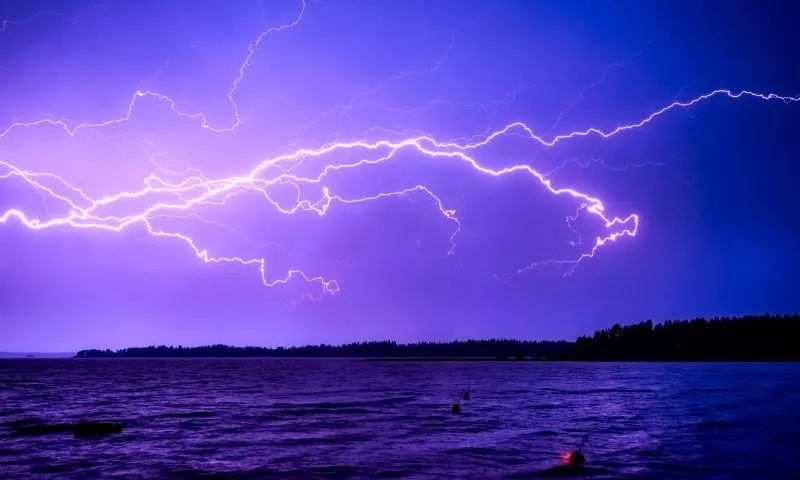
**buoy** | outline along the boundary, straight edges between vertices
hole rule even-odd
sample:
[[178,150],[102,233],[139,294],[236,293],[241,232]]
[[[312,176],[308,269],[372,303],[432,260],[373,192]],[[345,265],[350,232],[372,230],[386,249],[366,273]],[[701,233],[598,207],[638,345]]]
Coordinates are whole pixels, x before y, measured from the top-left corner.
[[451,411],[453,413],[460,413],[461,411],[460,405],[458,403],[454,403],[452,406]]
[[467,387],[469,388],[464,392],[462,397],[464,401],[465,400],[470,400],[470,391],[471,387]]
[[586,463],[586,460],[584,455],[580,451],[576,451],[571,453],[568,458],[568,464],[573,465],[582,465]]
[[581,444],[578,450],[570,453],[566,456],[566,462],[570,465],[576,466],[579,465],[583,465],[587,462],[582,450],[585,444],[588,439],[588,434],[584,434]]
[[76,437],[81,436],[88,436],[107,435],[122,432],[122,424],[115,422],[83,422],[73,425],[73,432]]

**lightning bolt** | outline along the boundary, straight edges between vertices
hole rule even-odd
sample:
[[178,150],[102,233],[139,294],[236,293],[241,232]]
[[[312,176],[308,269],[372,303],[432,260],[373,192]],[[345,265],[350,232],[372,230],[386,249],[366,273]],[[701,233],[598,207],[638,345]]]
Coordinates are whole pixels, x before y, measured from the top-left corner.
[[0,33],[4,32],[11,26],[19,26],[33,21],[40,17],[47,16],[56,16],[61,17],[63,21],[71,22],[79,19],[91,10],[104,9],[108,6],[106,3],[92,5],[83,9],[70,17],[54,10],[44,9],[39,10],[25,17],[18,20],[11,20],[9,10],[9,0],[4,3],[4,19],[0,21]]
[[632,169],[639,169],[649,167],[666,167],[664,163],[650,161],[636,164],[630,164],[620,167],[610,165],[600,158],[581,161],[576,159],[566,160],[554,168],[543,174],[546,177],[550,177],[568,166],[568,165],[573,164],[582,168],[586,168],[595,164],[607,170],[622,172]]
[[558,115],[555,122],[549,130],[548,135],[552,135],[562,121],[564,116],[578,104],[590,90],[602,84],[608,77],[610,71],[615,68],[619,69],[626,68],[633,63],[636,58],[644,55],[644,51],[649,43],[644,45],[643,45],[636,54],[626,61],[622,62],[615,62],[607,65],[602,68],[602,73],[600,78],[588,85],[580,89],[575,99],[564,109]]
[[455,44],[457,30],[452,33],[451,40],[438,60],[428,69],[411,71],[405,70],[397,72],[386,79],[366,90],[360,92],[353,96],[347,104],[338,105],[326,111],[319,114],[308,123],[300,127],[295,134],[295,140],[291,145],[297,145],[301,144],[300,137],[303,132],[313,127],[329,116],[337,115],[337,125],[335,137],[336,142],[340,140],[344,120],[348,113],[367,108],[374,108],[389,112],[400,113],[410,113],[414,111],[421,111],[431,107],[435,103],[449,103],[453,106],[453,102],[433,101],[423,106],[412,109],[401,109],[391,108],[376,102],[369,102],[362,100],[392,84],[405,78],[429,75],[439,70]]
[[[328,181],[330,176],[396,160],[399,153],[409,151],[424,159],[440,162],[458,162],[487,177],[523,175],[549,194],[570,199],[578,205],[575,215],[567,217],[567,226],[574,231],[573,223],[583,212],[603,224],[604,234],[597,236],[587,249],[576,258],[534,262],[519,269],[519,273],[547,265],[557,265],[567,276],[582,262],[593,257],[604,247],[624,237],[636,237],[640,219],[634,212],[624,216],[610,215],[601,199],[567,186],[556,185],[551,175],[566,164],[549,172],[540,172],[526,163],[492,169],[477,160],[477,152],[501,138],[512,135],[525,138],[542,147],[555,148],[559,143],[586,137],[609,138],[644,127],[673,110],[689,108],[715,97],[797,103],[800,98],[742,90],[717,89],[686,101],[674,101],[632,123],[622,124],[607,130],[593,127],[562,134],[540,136],[524,122],[514,122],[476,137],[444,141],[428,134],[395,132],[397,138],[371,140],[366,136],[384,130],[371,128],[361,139],[341,141],[338,131],[334,141],[315,147],[305,147],[264,158],[249,171],[237,176],[211,178],[195,168],[174,172],[155,160],[164,150],[150,142],[157,151],[148,159],[161,173],[146,176],[140,189],[94,198],[59,175],[47,172],[32,172],[0,160],[0,180],[17,179],[46,197],[60,203],[68,213],[40,218],[13,207],[0,214],[0,224],[14,220],[32,230],[64,228],[118,232],[139,224],[153,237],[168,237],[184,243],[204,263],[231,263],[258,268],[264,287],[274,287],[298,279],[318,286],[322,296],[336,294],[340,288],[337,281],[296,268],[277,275],[268,270],[267,258],[257,256],[214,256],[187,233],[156,228],[153,221],[163,218],[194,218],[204,223],[235,231],[231,227],[206,220],[192,211],[198,207],[225,204],[238,195],[253,194],[260,196],[277,212],[287,215],[310,213],[324,217],[335,204],[346,205],[417,196],[427,198],[442,217],[453,224],[448,255],[456,251],[456,239],[461,230],[461,220],[430,187],[420,184],[396,190],[352,197],[338,194]],[[225,134],[241,126],[243,122],[235,96],[261,45],[269,36],[294,27],[300,23],[306,9],[304,0],[296,16],[289,23],[263,30],[250,45],[226,96],[233,110],[233,122],[226,126],[212,126],[203,112],[182,112],[170,96],[148,90],[135,91],[123,116],[114,119],[76,124],[48,117],[29,122],[15,122],[0,131],[0,140],[18,129],[54,127],[73,137],[81,130],[100,129],[126,122],[133,117],[137,103],[144,99],[160,101],[177,116],[215,134]],[[276,199],[274,189],[279,186],[292,188],[297,194],[289,207]],[[121,215],[107,212],[129,200],[146,202],[145,206]],[[310,198],[302,194],[308,186],[317,187],[320,193]],[[299,167],[311,163],[312,173],[304,173]],[[357,156],[357,160],[333,162],[330,158],[350,158]],[[319,165],[317,172],[313,172],[313,165]],[[348,108],[359,108],[351,102]],[[441,59],[432,69],[439,68]]]

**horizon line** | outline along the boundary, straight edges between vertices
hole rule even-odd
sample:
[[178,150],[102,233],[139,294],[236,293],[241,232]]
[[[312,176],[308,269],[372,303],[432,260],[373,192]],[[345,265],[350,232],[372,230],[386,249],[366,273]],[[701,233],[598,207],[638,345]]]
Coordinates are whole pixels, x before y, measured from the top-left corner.
[[628,326],[652,321],[653,326],[662,325],[668,322],[687,322],[697,320],[711,321],[718,320],[738,320],[750,317],[762,318],[767,317],[800,317],[800,312],[786,313],[773,313],[761,312],[759,313],[733,314],[720,314],[706,317],[702,316],[686,317],[681,319],[669,318],[657,321],[651,319],[628,322],[624,323],[616,322],[604,328],[596,328],[593,332],[575,336],[574,340],[558,339],[525,339],[501,337],[456,339],[446,340],[420,340],[403,342],[391,339],[374,340],[354,340],[344,343],[312,343],[268,346],[262,345],[225,343],[183,344],[172,345],[162,344],[151,344],[144,346],[131,346],[115,348],[107,347],[86,347],[72,350],[48,352],[44,351],[20,351],[0,350],[0,357],[5,354],[20,355],[62,355],[70,354],[74,355],[81,351],[92,350],[110,350],[115,352],[126,349],[155,347],[192,348],[215,346],[223,346],[239,348],[258,348],[271,349],[286,348],[284,349],[323,346],[339,347],[358,343],[379,342],[393,342],[399,345],[405,345],[425,343],[447,343],[477,341],[500,341],[533,342],[541,343],[546,342],[554,343],[561,342],[574,343],[580,337],[592,337],[595,332],[610,329],[613,325]]

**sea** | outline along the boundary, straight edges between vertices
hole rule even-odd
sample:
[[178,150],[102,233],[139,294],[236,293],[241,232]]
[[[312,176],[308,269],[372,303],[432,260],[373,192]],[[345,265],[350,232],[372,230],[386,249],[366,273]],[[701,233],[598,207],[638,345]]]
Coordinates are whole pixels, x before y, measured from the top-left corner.
[[[284,478],[310,479],[389,478],[492,479],[531,478],[654,479],[800,479],[800,364],[742,363],[623,363],[371,361],[360,359],[171,359],[0,359],[0,479],[57,478],[99,479]],[[98,437],[75,437],[68,425],[83,421],[115,421],[124,425],[121,433]],[[582,447],[587,464],[576,469],[565,465],[565,456]],[[459,403],[461,413],[452,413],[452,404]]]

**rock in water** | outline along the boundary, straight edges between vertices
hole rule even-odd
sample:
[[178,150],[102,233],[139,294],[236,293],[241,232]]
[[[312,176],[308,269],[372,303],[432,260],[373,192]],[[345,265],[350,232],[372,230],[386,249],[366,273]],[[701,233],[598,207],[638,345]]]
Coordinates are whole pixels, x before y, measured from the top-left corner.
[[91,436],[108,435],[122,432],[122,424],[117,422],[83,422],[73,425],[73,432],[76,437],[81,436]]

